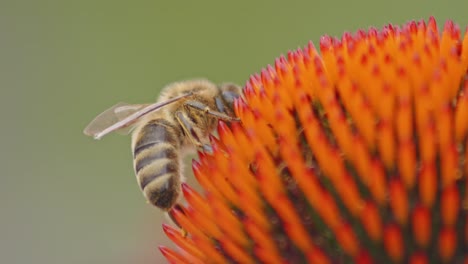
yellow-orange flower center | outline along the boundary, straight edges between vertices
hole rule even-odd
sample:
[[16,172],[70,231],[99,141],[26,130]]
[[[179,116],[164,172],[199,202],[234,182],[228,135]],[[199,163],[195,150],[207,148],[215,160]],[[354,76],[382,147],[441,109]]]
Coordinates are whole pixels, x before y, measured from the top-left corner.
[[373,29],[344,34],[341,39],[324,36],[320,42],[320,55],[311,43],[304,48],[289,52],[287,57],[280,57],[258,75],[253,75],[244,88],[244,100],[236,101],[236,112],[242,123],[219,124],[219,139],[213,138],[213,154],[199,154],[200,159],[193,164],[194,174],[204,190],[203,196],[183,184],[186,209],[173,211],[174,216],[188,235],[184,236],[171,227],[164,226],[166,233],[182,250],[180,254],[165,247],[160,248],[169,261],[176,263],[304,263],[326,263],[354,261],[360,263],[404,262],[415,263],[467,261],[468,241],[468,87],[468,34],[461,35],[459,27],[448,21],[440,33],[435,20],[431,17],[428,22],[411,22],[401,27],[389,25],[380,30]]

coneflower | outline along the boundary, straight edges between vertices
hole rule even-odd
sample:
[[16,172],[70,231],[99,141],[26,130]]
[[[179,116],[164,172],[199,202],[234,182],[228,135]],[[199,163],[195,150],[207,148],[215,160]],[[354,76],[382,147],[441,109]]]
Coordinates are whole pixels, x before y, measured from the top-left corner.
[[171,212],[184,231],[165,225],[162,229],[178,247],[177,251],[161,245],[160,249],[170,263],[468,263],[468,71],[468,33],[461,34],[459,27],[449,20],[440,32],[433,17],[426,21],[410,22],[401,27],[389,25],[380,30],[373,28],[345,34],[339,39],[327,36],[320,38],[320,54],[311,43],[278,59],[270,66],[250,78],[244,89],[245,100],[236,101],[236,112],[241,122],[228,125],[221,122],[218,127],[219,139],[212,138],[213,154],[200,153],[198,160],[193,162],[193,171],[204,192],[198,193],[184,183],[183,192],[187,205]]

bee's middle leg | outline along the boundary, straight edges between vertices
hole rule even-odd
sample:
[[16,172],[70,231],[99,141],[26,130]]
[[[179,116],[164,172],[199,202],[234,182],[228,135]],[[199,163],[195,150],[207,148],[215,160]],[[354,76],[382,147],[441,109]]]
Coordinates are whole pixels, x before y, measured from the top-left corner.
[[177,120],[181,126],[183,128],[184,132],[192,143],[192,144],[196,146],[197,148],[202,149],[206,152],[212,153],[213,152],[212,147],[206,144],[201,143],[200,139],[192,123],[186,115],[181,111],[175,112],[175,116]]
[[181,225],[177,220],[174,215],[174,210],[178,210],[181,213],[185,215],[186,215],[184,208],[178,203],[177,202],[169,211],[165,212],[166,216],[169,220],[171,222],[180,228],[181,233],[183,237],[185,237],[189,234],[188,233]]

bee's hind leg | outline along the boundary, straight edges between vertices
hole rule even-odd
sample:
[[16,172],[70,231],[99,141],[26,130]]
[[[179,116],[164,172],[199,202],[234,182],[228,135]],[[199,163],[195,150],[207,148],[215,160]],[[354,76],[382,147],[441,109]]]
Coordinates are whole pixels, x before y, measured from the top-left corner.
[[169,211],[166,212],[168,219],[178,227],[180,228],[180,231],[183,237],[185,237],[189,234],[188,233],[180,224],[176,219],[174,216],[173,211],[173,210],[177,210],[183,214],[185,214],[185,212],[183,208],[180,204],[176,203]]

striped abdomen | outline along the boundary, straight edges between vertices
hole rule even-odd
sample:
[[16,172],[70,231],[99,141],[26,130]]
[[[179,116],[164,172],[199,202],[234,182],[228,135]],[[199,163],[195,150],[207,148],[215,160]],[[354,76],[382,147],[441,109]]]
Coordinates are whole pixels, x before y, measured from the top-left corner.
[[147,199],[150,203],[164,210],[169,210],[177,201],[180,191],[180,172],[179,155],[178,151],[180,144],[180,136],[178,130],[171,124],[163,119],[157,119],[146,124],[138,131],[134,133],[133,147],[134,167],[139,185]]

